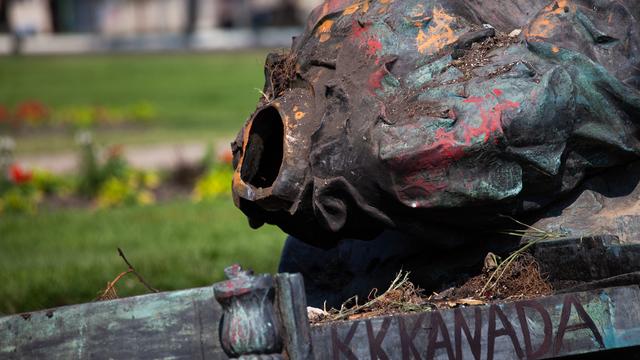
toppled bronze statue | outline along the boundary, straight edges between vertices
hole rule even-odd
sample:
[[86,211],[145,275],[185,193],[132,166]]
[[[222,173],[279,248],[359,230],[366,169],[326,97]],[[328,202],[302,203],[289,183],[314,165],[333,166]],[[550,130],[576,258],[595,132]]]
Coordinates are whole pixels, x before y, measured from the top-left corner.
[[234,200],[255,227],[271,222],[307,244],[332,249],[341,238],[371,239],[391,229],[427,248],[451,248],[477,241],[478,231],[489,231],[506,227],[505,215],[532,222],[558,214],[557,205],[582,192],[585,181],[640,160],[640,2],[633,0],[361,0],[327,0],[311,14],[304,34],[295,39],[289,54],[270,54],[266,63],[264,97],[233,144],[235,173],[233,181]]

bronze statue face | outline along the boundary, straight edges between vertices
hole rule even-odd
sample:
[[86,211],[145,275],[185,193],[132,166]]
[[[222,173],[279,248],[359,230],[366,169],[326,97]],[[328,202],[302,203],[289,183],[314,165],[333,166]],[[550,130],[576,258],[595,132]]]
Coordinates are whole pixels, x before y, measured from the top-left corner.
[[[425,239],[442,227],[478,229],[495,220],[497,214],[518,215],[541,209],[571,191],[589,174],[636,159],[640,151],[637,122],[640,117],[640,102],[637,91],[639,32],[635,19],[640,15],[640,6],[632,1],[597,1],[541,0],[495,1],[480,6],[474,1],[459,0],[441,1],[400,0],[358,1],[328,0],[311,14],[305,33],[295,40],[289,55],[270,54],[266,64],[264,97],[234,143],[235,169],[233,192],[236,205],[248,216],[253,227],[269,222],[310,243],[329,246],[342,237],[366,238],[392,227]],[[507,36],[515,27],[524,29],[521,35]],[[482,21],[490,21],[494,28],[483,26]]]

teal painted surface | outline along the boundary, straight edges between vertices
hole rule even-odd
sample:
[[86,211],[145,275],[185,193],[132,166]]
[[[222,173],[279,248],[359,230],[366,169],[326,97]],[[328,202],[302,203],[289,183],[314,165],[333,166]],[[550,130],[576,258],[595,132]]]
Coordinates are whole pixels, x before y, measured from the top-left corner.
[[221,359],[226,358],[219,345],[217,332],[221,309],[213,297],[212,287],[154,294],[123,299],[70,306],[0,318],[0,359],[71,359],[104,358],[124,359],[145,358]]

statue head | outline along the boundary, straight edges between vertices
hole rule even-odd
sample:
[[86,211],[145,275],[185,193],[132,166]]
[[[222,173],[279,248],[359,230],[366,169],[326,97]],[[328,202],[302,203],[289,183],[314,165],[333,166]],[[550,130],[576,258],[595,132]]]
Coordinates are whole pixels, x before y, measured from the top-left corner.
[[[304,34],[294,40],[290,53],[269,55],[266,62],[264,96],[234,142],[234,165],[233,192],[236,205],[248,216],[253,227],[272,222],[300,239],[325,247],[344,237],[369,238],[391,227],[426,239],[441,229],[476,229],[495,222],[498,214],[517,216],[544,208],[572,190],[588,175],[636,159],[640,153],[639,133],[640,105],[638,90],[639,5],[632,1],[598,1],[599,9],[588,1],[533,1],[537,15],[531,17],[505,0],[481,5],[467,0],[394,0],[362,1],[328,0],[311,14]],[[490,19],[494,24],[483,24],[481,19]],[[438,241],[450,241],[444,235]]]

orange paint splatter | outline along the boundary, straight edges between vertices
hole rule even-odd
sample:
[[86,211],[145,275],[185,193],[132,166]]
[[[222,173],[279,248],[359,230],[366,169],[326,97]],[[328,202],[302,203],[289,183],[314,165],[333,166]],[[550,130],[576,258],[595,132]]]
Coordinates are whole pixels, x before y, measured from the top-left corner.
[[350,15],[354,14],[360,7],[361,4],[360,3],[356,3],[356,4],[351,5],[344,10],[343,15],[347,16]]
[[331,20],[326,20],[318,27],[317,32],[317,34],[320,42],[325,42],[331,38],[331,29],[335,21]]
[[428,35],[424,30],[420,29],[416,38],[416,43],[418,51],[423,54],[427,53],[432,54],[438,51],[444,47],[456,41],[457,37],[451,26],[454,21],[454,17],[448,15],[441,7],[437,7],[432,10],[432,20],[428,29]]
[[562,22],[561,16],[564,16],[565,12],[575,12],[575,6],[571,4],[570,0],[557,0],[544,8],[540,15],[532,21],[525,31],[525,36],[527,39],[532,38],[548,38],[552,36],[555,29],[559,28]]
[[369,9],[369,0],[367,0],[363,3],[362,8],[362,13],[367,13]]

